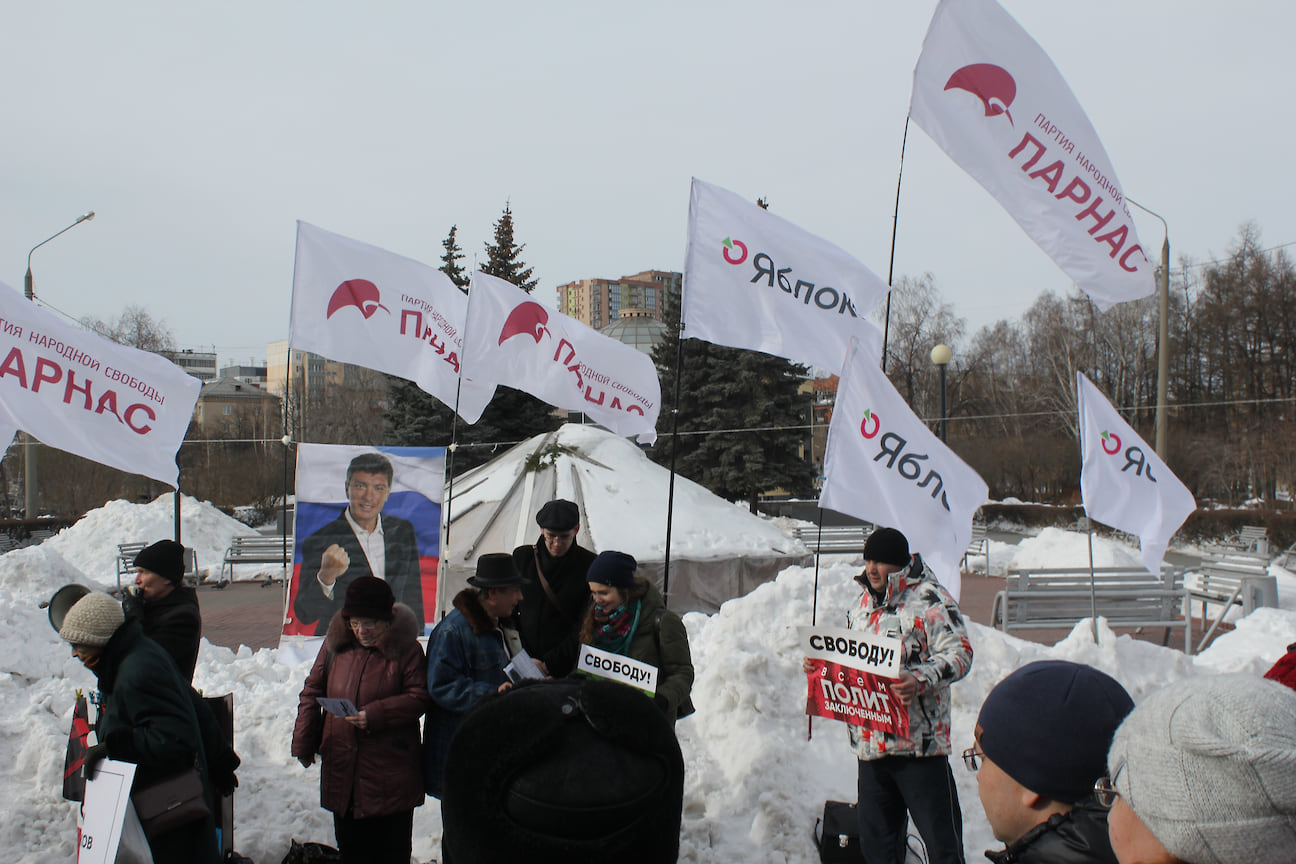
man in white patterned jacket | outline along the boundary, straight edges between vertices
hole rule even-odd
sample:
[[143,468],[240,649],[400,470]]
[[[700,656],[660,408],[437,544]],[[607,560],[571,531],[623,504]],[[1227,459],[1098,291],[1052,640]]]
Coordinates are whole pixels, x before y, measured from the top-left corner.
[[948,757],[950,750],[950,685],[968,674],[973,654],[959,606],[917,554],[911,556],[906,537],[894,528],[878,528],[867,538],[864,553],[865,569],[856,579],[865,590],[858,607],[848,613],[848,627],[902,640],[901,674],[890,688],[893,699],[908,708],[908,736],[850,726],[850,745],[858,759],[858,814],[861,853],[870,864],[902,864],[906,858],[907,820],[910,815],[925,844],[929,864],[963,863],[962,815]]

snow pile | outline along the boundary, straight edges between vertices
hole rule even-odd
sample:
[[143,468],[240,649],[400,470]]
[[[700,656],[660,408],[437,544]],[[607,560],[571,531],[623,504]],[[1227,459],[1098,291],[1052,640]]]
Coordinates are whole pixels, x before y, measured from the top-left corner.
[[[132,542],[151,542],[175,537],[173,493],[167,493],[142,506],[118,499],[89,512],[75,524],[47,540],[41,545],[53,549],[90,579],[109,587],[116,587],[117,544]],[[226,515],[209,502],[182,495],[181,502],[182,543],[194,549],[199,571],[208,571],[209,577],[214,579],[219,575],[222,559],[233,537],[258,533],[244,523]],[[254,579],[256,574],[252,565],[236,567],[235,579]]]
[[[698,712],[677,725],[687,767],[681,861],[810,864],[818,860],[809,836],[825,799],[854,800],[855,768],[842,724],[817,719],[807,742],[806,688],[795,629],[812,621],[814,569],[796,567],[710,616],[686,615],[697,674],[693,697]],[[54,543],[0,555],[0,609],[4,609],[4,674],[0,681],[0,797],[10,811],[0,827],[0,849],[6,860],[20,862],[70,861],[75,857],[75,806],[60,797],[62,767],[75,689],[94,689],[94,677],[71,657],[35,604],[67,581],[85,581],[67,558],[93,570],[95,561],[111,561],[113,546],[122,536],[138,536],[142,520],[101,531],[98,550],[81,522]],[[278,665],[275,650],[232,652],[203,641],[194,684],[209,694],[234,693],[237,749],[244,759],[236,801],[236,848],[260,863],[281,861],[292,838],[332,843],[331,815],[318,807],[318,766],[304,770],[288,754],[297,698],[307,667]],[[1103,625],[1096,645],[1086,621],[1051,648],[969,624],[976,657],[970,674],[953,688],[954,751],[970,746],[976,714],[986,692],[1013,669],[1040,658],[1063,658],[1091,664],[1118,678],[1138,701],[1153,690],[1189,676],[1227,671],[1263,673],[1296,638],[1296,609],[1257,610],[1196,659],[1146,642],[1118,637]],[[853,566],[841,562],[820,568],[817,620],[838,623],[858,597]],[[997,847],[978,800],[974,776],[954,756],[953,766],[964,811],[967,859],[979,860],[984,849]],[[1073,535],[1043,532],[1017,549],[1021,563],[1066,566],[1088,561],[1087,544],[1079,560]],[[440,856],[440,808],[431,801],[415,814],[414,852],[420,862]],[[211,538],[228,529],[224,517],[195,504],[199,511],[185,522],[186,537]],[[167,536],[165,518],[141,536]],[[1296,597],[1296,584],[1283,583],[1285,607]],[[1117,550],[1102,550],[1103,560],[1116,563]]]

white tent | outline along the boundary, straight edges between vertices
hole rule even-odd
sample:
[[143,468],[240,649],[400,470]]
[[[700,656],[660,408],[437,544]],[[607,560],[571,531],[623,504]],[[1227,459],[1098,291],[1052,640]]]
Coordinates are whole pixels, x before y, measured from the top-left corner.
[[[633,442],[592,426],[568,425],[554,432],[532,438],[456,479],[446,493],[450,522],[446,530],[438,587],[438,617],[448,609],[455,594],[465,585],[481,553],[510,552],[517,546],[535,543],[540,534],[534,516],[544,503],[558,497],[576,502],[582,514],[578,543],[596,552],[618,550],[635,556],[643,573],[663,585],[670,472],[650,460]],[[690,480],[676,476],[667,602],[673,610],[715,612],[722,603],[774,578],[784,567],[811,565],[812,557],[801,542],[788,537],[775,525],[749,513],[746,507],[725,501]]]

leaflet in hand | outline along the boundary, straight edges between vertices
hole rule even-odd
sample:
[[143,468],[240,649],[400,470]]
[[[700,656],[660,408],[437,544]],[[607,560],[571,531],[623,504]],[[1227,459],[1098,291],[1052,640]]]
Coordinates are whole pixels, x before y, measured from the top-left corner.
[[506,676],[510,682],[517,683],[523,680],[539,680],[545,677],[535,662],[525,650],[521,649],[513,657],[503,670]]
[[317,701],[325,710],[334,715],[340,717],[346,717],[358,715],[360,713],[350,699],[342,698],[317,697]]

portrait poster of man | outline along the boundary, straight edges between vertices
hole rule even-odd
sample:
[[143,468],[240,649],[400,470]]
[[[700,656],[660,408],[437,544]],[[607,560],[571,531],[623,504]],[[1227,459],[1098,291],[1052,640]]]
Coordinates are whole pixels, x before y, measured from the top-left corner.
[[283,636],[323,636],[333,615],[343,607],[348,586],[359,576],[374,575],[388,582],[397,601],[410,607],[428,629],[435,604],[445,463],[444,448],[386,447],[304,444],[298,448],[293,563]]

